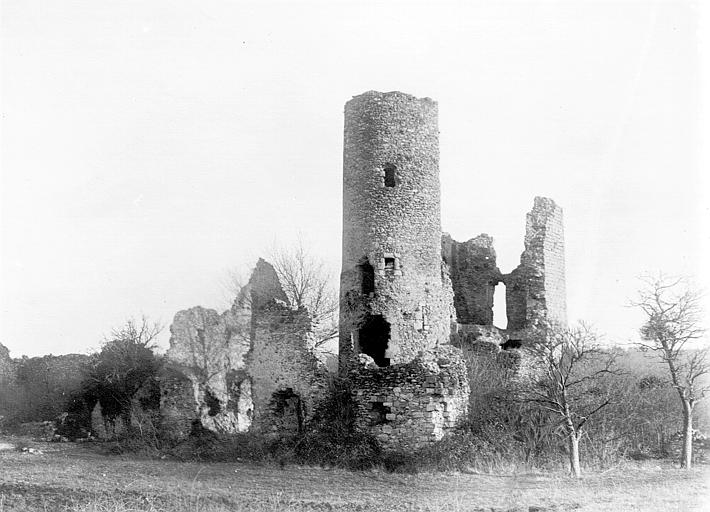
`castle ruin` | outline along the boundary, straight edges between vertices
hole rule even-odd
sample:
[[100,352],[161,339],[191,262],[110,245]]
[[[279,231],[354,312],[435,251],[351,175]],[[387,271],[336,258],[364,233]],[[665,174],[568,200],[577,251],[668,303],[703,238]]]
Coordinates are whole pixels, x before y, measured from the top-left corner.
[[[531,330],[549,321],[566,322],[562,211],[551,199],[536,197],[526,223],[525,248],[519,266],[506,275],[498,269],[492,237],[484,233],[462,244],[441,231],[437,102],[398,92],[383,93],[368,91],[345,104],[342,266],[340,286],[339,373],[351,382],[359,427],[375,435],[384,448],[414,449],[439,440],[467,415],[470,391],[466,358],[483,354],[497,358],[506,366],[520,366],[524,346]],[[173,373],[164,379],[161,412],[180,435],[187,435],[188,423],[196,421],[213,430],[228,432],[252,430],[277,435],[301,429],[325,391],[325,370],[308,347],[311,328],[308,312],[290,308],[272,266],[261,259],[249,283],[226,313],[196,308],[178,313],[171,328],[170,368]],[[502,282],[506,287],[507,329],[493,326],[494,288]]]

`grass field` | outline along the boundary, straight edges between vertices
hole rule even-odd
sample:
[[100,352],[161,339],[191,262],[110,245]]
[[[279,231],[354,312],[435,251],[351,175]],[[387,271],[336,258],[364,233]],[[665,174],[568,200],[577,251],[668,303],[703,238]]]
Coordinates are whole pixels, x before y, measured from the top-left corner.
[[[0,512],[39,511],[125,512],[134,511],[371,511],[526,511],[676,511],[709,510],[708,483],[709,470],[703,467],[685,473],[666,462],[629,463],[601,472],[590,472],[580,481],[571,480],[564,473],[480,474],[457,473],[402,475],[379,471],[349,472],[344,470],[286,466],[262,466],[250,463],[216,463],[206,464],[105,455],[89,444],[63,444],[33,443],[17,438],[0,438],[6,449],[0,451]],[[22,453],[16,449],[22,445],[41,449],[41,454]]]

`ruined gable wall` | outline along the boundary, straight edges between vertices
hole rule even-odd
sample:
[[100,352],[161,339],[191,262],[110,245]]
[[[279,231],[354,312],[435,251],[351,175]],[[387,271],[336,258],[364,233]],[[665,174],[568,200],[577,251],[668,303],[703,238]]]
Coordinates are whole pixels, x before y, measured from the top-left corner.
[[[346,366],[359,352],[354,336],[366,315],[382,315],[391,326],[387,356],[392,364],[411,361],[419,351],[429,349],[449,337],[451,291],[442,282],[440,207],[438,129],[438,112],[436,102],[428,98],[420,99],[399,92],[383,93],[371,91],[351,99],[345,106],[344,169],[343,178],[343,255],[341,281],[340,364]],[[363,294],[359,266],[364,260],[374,267],[374,292]],[[386,186],[386,169],[394,165],[394,186]],[[394,260],[391,268],[386,268],[386,257]]]
[[521,264],[505,278],[508,322],[508,330],[519,330],[534,326],[543,319],[566,323],[566,299],[563,220],[562,209],[550,198],[536,197],[533,208],[527,215],[525,243],[525,250],[521,256]]

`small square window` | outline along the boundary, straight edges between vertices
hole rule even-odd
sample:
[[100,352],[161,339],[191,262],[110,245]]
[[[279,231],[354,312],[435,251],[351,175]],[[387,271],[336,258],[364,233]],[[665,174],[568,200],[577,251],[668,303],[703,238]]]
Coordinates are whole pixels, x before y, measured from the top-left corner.
[[393,271],[395,268],[395,258],[393,257],[386,257],[384,258],[385,266],[385,270]]

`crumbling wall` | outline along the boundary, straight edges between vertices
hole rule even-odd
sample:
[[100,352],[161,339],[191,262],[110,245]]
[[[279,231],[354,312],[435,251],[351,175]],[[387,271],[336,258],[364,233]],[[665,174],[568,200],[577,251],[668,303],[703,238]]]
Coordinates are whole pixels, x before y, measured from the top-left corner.
[[[193,400],[192,419],[199,419],[204,426],[218,432],[239,432],[247,430],[251,422],[251,408],[241,397],[240,388],[244,379],[245,358],[250,348],[249,335],[250,326],[233,308],[221,314],[199,306],[177,313],[171,326],[170,348],[167,354],[170,368],[175,372],[179,372],[191,383]],[[182,403],[185,392],[186,380],[173,378],[165,381],[161,388],[161,408],[163,418],[174,417],[177,410],[181,415],[187,411],[183,404],[176,409],[175,403]]]
[[421,99],[399,92],[382,93],[371,91],[355,97],[345,105],[343,227],[343,255],[341,279],[340,356],[341,368],[355,362],[359,353],[367,353],[381,366],[411,361],[419,351],[432,349],[449,338],[451,310],[451,288],[442,276],[438,132],[438,112],[436,102],[428,98]]
[[419,448],[439,440],[457,424],[467,413],[469,389],[466,367],[460,350],[447,344],[433,351],[419,354],[413,361],[383,368],[377,367],[369,356],[360,354],[357,365],[351,366],[347,374],[356,390],[354,398],[357,408],[357,421],[359,428],[371,432],[384,448],[402,450]]
[[508,320],[508,331],[515,331],[534,327],[544,320],[566,323],[566,296],[564,250],[563,218],[562,210],[551,198],[535,197],[533,209],[527,214],[525,244],[525,249],[521,256],[521,264],[504,278],[506,285],[506,305]]
[[16,372],[16,366],[9,354],[9,350],[5,346],[0,343],[0,431],[5,422],[9,421],[16,411],[15,403],[17,399],[18,388],[15,384]]
[[167,354],[170,370],[161,378],[161,413],[164,429],[177,438],[186,436],[193,420],[197,420],[206,428],[219,432],[241,432],[252,429],[268,432],[284,428],[284,417],[289,415],[278,398],[293,402],[290,393],[298,397],[297,418],[302,424],[312,412],[314,401],[324,390],[326,371],[309,349],[312,327],[307,310],[291,308],[273,266],[260,258],[248,283],[244,286],[231,309],[221,314],[213,310],[197,307],[176,314],[171,330],[170,348]]
[[1,342],[0,344],[0,385],[8,385],[13,382],[14,382],[16,374],[16,364],[10,356],[9,351]]
[[160,376],[161,399],[160,404],[160,425],[163,436],[175,441],[184,439],[191,433],[192,423],[200,417],[199,385],[193,384],[193,380],[181,371],[168,365],[164,369]]
[[495,287],[502,279],[502,275],[496,264],[496,253],[493,247],[493,238],[485,233],[465,242],[457,242],[445,233],[442,237],[442,256],[449,268],[453,290],[454,302],[457,321],[462,324],[493,325],[493,308]]
[[308,348],[308,335],[312,329],[309,314],[303,309],[293,310],[275,300],[263,305],[255,317],[254,335],[247,365],[248,371],[252,381],[252,397],[254,405],[254,427],[266,433],[292,432],[302,430],[306,420],[312,416],[314,402],[324,394],[327,372],[312,352]]
[[85,367],[90,361],[90,357],[82,354],[49,355],[37,357],[25,357],[11,359],[6,348],[0,345],[0,416],[4,416],[5,420],[26,422],[52,420],[65,411],[69,400],[80,389],[85,373]]

